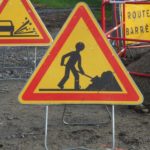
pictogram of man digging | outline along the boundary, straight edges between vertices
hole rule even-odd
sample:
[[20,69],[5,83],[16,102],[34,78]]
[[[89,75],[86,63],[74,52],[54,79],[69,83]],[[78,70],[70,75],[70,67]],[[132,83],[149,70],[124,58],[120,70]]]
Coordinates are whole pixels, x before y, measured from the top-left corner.
[[[58,84],[58,87],[62,89],[64,89],[64,85],[69,78],[70,74],[71,71],[73,75],[75,80],[74,87],[75,90],[79,90],[80,89],[79,78],[79,73],[84,74],[85,74],[83,69],[81,65],[81,59],[80,52],[84,50],[85,46],[83,42],[78,42],[75,46],[76,50],[68,53],[62,56],[61,62],[61,66],[65,66],[65,72],[64,76]],[[68,56],[69,58],[69,59],[67,63],[65,65],[65,60]],[[76,68],[76,64],[78,64],[78,71]]]

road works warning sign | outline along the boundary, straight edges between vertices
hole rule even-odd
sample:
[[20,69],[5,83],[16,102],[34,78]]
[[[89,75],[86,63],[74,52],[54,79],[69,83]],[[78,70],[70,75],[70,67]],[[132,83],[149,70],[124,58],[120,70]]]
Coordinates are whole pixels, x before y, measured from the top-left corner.
[[140,3],[134,4],[130,3],[128,4],[124,4],[124,14],[125,30],[125,36],[126,38],[142,40],[150,41],[150,3],[142,4],[138,4]]
[[68,19],[55,40],[52,46],[48,51],[38,67],[24,88],[19,97],[21,103],[26,104],[92,104],[138,104],[142,102],[142,96],[140,92],[133,81],[118,57],[114,49],[112,48],[102,30],[86,4],[80,2],[75,8]]
[[37,13],[32,5],[29,0],[1,0],[0,3],[0,45],[7,45],[5,46],[12,45],[16,45],[14,46],[21,45],[48,45],[51,43],[52,39],[50,35],[45,27]]

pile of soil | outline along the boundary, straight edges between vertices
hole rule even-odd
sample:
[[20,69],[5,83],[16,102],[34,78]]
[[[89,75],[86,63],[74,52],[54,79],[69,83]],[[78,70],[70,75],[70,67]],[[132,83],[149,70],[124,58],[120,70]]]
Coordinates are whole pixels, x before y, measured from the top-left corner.
[[[127,69],[132,72],[146,73],[150,74],[150,53],[148,50],[144,55],[140,54],[142,55],[135,61],[134,61],[127,66]],[[133,75],[132,76],[133,78],[136,83],[141,91],[144,97],[144,103],[148,105],[150,104],[150,78],[148,77],[141,77]]]
[[116,80],[112,72],[110,71],[106,71],[108,72],[104,72],[100,77],[97,76],[92,79],[92,83],[86,88],[86,90],[93,91],[121,91],[121,89]]

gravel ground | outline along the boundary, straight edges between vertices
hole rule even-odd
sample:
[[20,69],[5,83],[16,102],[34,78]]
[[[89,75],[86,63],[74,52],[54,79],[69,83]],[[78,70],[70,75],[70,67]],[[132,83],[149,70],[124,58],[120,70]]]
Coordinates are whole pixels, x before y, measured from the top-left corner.
[[[63,124],[63,116],[65,105],[54,106],[49,106],[48,145],[50,150],[68,150],[72,147],[84,147],[95,150],[106,150],[106,147],[110,147],[112,138],[111,123],[108,112],[107,113],[105,105],[67,105],[64,119],[71,124],[69,125]],[[44,132],[45,110],[45,106],[29,105],[21,105],[18,101],[18,95],[25,83],[25,81],[17,80],[3,80],[5,81],[0,80],[0,146],[0,150],[44,150]],[[150,124],[150,114],[143,114],[137,113],[133,110],[128,108],[128,106],[116,106],[116,145],[119,149],[117,150],[150,150],[150,134],[149,130]],[[0,79],[11,78],[28,78],[34,69],[34,53],[35,47],[0,47]],[[150,56],[149,50],[135,50],[129,53],[131,62],[127,67],[129,71],[149,72]],[[150,102],[150,88],[149,84],[150,82],[149,78],[144,78],[132,76],[144,95],[146,104]],[[37,65],[47,49],[46,47],[37,47]],[[54,28],[50,30],[54,38],[60,28]],[[73,123],[77,124],[92,123],[99,124],[97,125],[80,125],[72,126]],[[140,57],[134,59],[136,54],[140,53]],[[19,67],[27,67],[22,69],[16,69]],[[110,112],[112,107],[108,106]],[[16,68],[11,68],[15,66]],[[79,148],[75,150],[80,150]]]
[[[103,147],[111,145],[111,138],[112,134],[111,127],[111,122],[108,114],[106,110],[104,105],[67,105],[64,120],[70,124],[77,123],[75,124],[86,123],[94,123],[99,125],[95,126],[75,125],[77,126],[68,125],[64,125],[62,120],[62,116],[64,111],[64,105],[56,106],[49,106],[48,144],[51,150],[64,150],[73,147],[84,147],[89,148],[95,150],[107,150]],[[0,95],[1,99],[0,104],[0,149],[5,150],[44,150],[44,128],[45,110],[45,106],[20,105],[17,98],[18,94],[24,85],[25,81],[0,81],[1,90],[0,91]],[[150,134],[149,130],[150,124],[149,114],[137,114],[134,110],[130,109],[126,106],[116,106],[116,146],[120,147],[124,150],[149,150],[150,144]],[[110,112],[112,107],[108,106]]]

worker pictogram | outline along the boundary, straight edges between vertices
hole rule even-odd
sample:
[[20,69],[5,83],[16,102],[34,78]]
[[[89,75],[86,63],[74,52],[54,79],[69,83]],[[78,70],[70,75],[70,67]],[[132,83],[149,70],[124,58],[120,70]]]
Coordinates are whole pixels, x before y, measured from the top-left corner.
[[79,3],[75,8],[71,14],[69,18],[61,30],[59,34],[41,62],[21,93],[19,97],[21,103],[26,104],[68,104],[66,103],[75,104],[137,104],[141,103],[143,98],[142,95],[123,65],[120,60],[115,51],[111,46],[91,12],[88,7],[85,3]]
[[2,0],[2,1],[0,4],[0,45],[26,45],[24,44],[33,45],[48,45],[51,43],[52,39],[45,26],[40,18],[32,5],[29,0]]
[[[65,66],[65,74],[61,81],[59,82],[58,86],[62,89],[64,89],[64,85],[65,83],[69,78],[70,73],[71,71],[75,79],[74,88],[75,90],[79,90],[80,89],[79,80],[79,73],[83,74],[83,75],[85,74],[82,68],[81,63],[81,58],[80,53],[84,48],[84,43],[80,42],[79,41],[76,45],[76,50],[68,53],[64,55],[63,56],[61,61],[61,65],[64,66]],[[70,57],[66,65],[64,64],[65,60],[68,57]],[[78,63],[78,67],[79,71],[78,72],[75,65]]]

